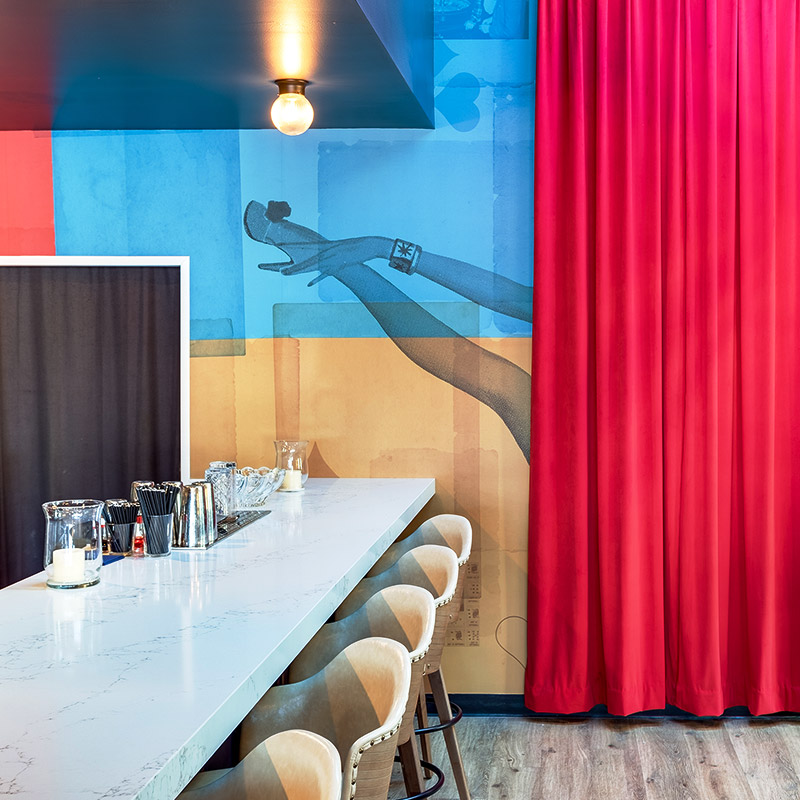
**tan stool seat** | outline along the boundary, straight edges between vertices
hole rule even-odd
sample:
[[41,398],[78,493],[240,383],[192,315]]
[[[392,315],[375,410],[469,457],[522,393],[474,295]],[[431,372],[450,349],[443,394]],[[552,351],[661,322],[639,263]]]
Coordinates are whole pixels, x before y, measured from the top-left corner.
[[234,769],[201,772],[179,796],[178,800],[262,800],[266,798],[284,798],[288,800],[339,800],[341,793],[341,762],[338,752],[330,741],[314,733],[303,730],[288,730],[274,735],[259,744]]
[[242,722],[240,745],[241,753],[247,754],[262,741],[277,732],[297,728],[312,730],[331,741],[342,759],[342,800],[386,800],[398,733],[408,699],[412,666],[407,649],[396,641],[380,637],[371,637],[349,645],[321,671],[297,683],[271,687]]

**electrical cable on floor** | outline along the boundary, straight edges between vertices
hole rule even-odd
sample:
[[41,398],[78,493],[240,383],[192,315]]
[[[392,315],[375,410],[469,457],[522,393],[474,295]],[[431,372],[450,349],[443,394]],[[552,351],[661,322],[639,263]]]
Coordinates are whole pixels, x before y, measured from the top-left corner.
[[498,634],[501,626],[504,622],[510,619],[519,619],[526,623],[528,621],[524,618],[518,615],[510,615],[501,619],[497,624],[494,635],[496,642],[500,648],[512,658],[519,663],[522,668],[525,669],[526,665],[510,651],[501,644]]

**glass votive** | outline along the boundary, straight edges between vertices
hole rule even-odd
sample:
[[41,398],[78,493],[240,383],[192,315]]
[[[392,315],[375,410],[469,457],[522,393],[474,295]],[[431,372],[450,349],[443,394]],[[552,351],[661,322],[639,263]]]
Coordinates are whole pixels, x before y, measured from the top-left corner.
[[275,440],[276,458],[276,467],[285,470],[284,479],[278,491],[298,491],[302,490],[308,478],[308,468],[307,449],[308,441],[302,440]]
[[103,511],[103,501],[88,499],[46,502],[42,506],[46,521],[44,564],[48,587],[63,589],[83,588],[99,583],[102,560],[102,545],[101,522]]

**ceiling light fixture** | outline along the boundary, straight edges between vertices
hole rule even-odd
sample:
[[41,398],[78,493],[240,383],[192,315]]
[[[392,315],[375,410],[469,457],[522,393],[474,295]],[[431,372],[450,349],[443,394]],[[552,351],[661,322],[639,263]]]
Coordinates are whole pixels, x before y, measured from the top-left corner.
[[301,79],[279,79],[274,82],[278,85],[279,94],[272,105],[270,115],[272,122],[279,131],[287,135],[294,136],[304,133],[310,126],[313,120],[314,112],[312,105],[305,96],[305,88],[309,82]]

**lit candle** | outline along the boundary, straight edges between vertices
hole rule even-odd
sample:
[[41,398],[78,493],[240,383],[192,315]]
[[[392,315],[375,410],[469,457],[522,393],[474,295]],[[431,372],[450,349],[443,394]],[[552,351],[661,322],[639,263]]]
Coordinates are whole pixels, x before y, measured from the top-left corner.
[[302,474],[301,470],[290,470],[286,469],[285,476],[281,488],[282,490],[291,491],[302,489]]
[[53,571],[52,580],[57,583],[79,583],[83,582],[85,574],[85,550],[76,548],[65,548],[53,550]]

